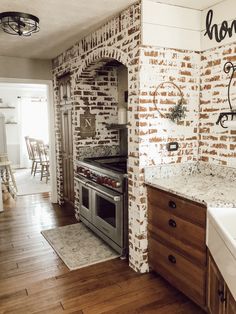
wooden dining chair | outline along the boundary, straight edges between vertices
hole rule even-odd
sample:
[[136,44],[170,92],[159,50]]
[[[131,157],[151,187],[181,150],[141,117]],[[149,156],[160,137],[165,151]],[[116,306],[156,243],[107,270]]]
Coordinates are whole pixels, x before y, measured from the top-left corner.
[[47,184],[49,177],[50,179],[49,164],[49,148],[47,144],[46,146],[42,140],[37,140],[37,147],[39,156],[41,171],[41,182],[44,176],[45,178],[46,176],[46,182]]
[[31,138],[28,139],[30,147],[30,148],[32,155],[32,162],[31,175],[32,173],[35,177],[36,172],[40,172],[42,170],[38,169],[38,165],[40,165],[40,161],[38,149],[37,143],[37,139]]
[[31,170],[31,175],[32,175],[34,167],[34,159],[30,143],[29,138],[29,136],[25,136],[24,139],[25,137],[25,141],[27,149],[29,159],[32,163]]
[[[8,158],[8,155],[6,154],[2,155],[0,155],[0,171],[1,181],[7,189],[7,190],[11,195],[14,199],[16,199],[17,193],[17,187],[13,172],[11,168],[11,163]],[[1,182],[0,184],[0,189],[1,187]]]

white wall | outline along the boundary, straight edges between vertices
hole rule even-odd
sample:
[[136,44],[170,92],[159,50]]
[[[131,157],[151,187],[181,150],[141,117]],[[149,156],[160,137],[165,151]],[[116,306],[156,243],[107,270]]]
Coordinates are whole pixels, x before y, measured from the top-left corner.
[[47,80],[52,80],[51,60],[30,59],[13,57],[0,56],[0,77],[3,78],[15,78],[28,79]]
[[42,85],[42,86],[38,85],[38,87],[28,84],[0,83],[0,97],[2,100],[1,106],[12,106],[16,108],[12,109],[1,109],[0,107],[0,112],[4,114],[6,122],[9,120],[17,122],[17,124],[6,124],[7,149],[8,153],[9,159],[13,164],[14,167],[18,167],[20,163],[20,154],[21,136],[20,138],[21,131],[21,127],[20,114],[19,110],[20,100],[17,96],[26,97],[42,97],[47,98],[46,91],[46,87]]
[[153,2],[149,0],[143,0],[142,5],[142,45],[155,46],[200,51],[201,47],[201,11],[165,4]]
[[227,21],[229,26],[231,26],[232,21],[236,19],[236,0],[226,0],[220,3],[202,11],[185,8],[176,6],[153,2],[152,0],[143,0],[142,5],[142,45],[171,48],[182,49],[197,51],[204,51],[215,47],[219,47],[236,41],[236,34],[233,30],[233,35],[231,38],[227,35],[219,44],[215,39],[211,40],[208,36],[204,36],[206,29],[206,17],[209,9],[213,9],[213,17],[212,24],[218,24],[218,31],[223,21]]
[[[230,27],[232,21],[236,19],[236,1],[234,0],[226,0],[224,1],[211,7],[213,11],[213,16],[212,25],[216,23],[219,27],[221,25],[223,21],[227,21]],[[227,35],[223,41],[219,43],[214,39],[215,40],[211,40],[207,37],[209,36],[204,36],[204,34],[206,30],[206,16],[209,9],[207,9],[203,11],[202,10],[201,28],[201,50],[203,51],[207,50],[211,48],[217,47],[231,43],[235,42],[236,40],[236,33],[234,32],[233,31],[233,36],[231,38]]]

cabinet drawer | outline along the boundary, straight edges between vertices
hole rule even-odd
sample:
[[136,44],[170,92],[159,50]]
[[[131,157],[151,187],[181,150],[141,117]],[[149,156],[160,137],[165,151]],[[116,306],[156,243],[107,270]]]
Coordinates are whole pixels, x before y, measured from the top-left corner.
[[203,265],[206,265],[206,234],[205,229],[198,225],[192,223],[159,208],[155,207],[150,203],[148,210],[148,214],[149,230],[178,249],[187,256],[194,259],[199,262]]
[[182,198],[161,190],[152,187],[148,187],[148,200],[149,204],[151,204],[176,215],[190,221],[198,224],[205,228],[206,225],[206,206],[187,200],[183,199]]
[[200,250],[192,246],[188,243],[185,243],[167,233],[160,229],[158,229],[152,225],[149,224],[148,228],[148,232],[149,236],[161,242],[177,251],[185,257],[201,267],[206,267],[207,260],[206,255],[206,251]]
[[204,268],[200,268],[193,264],[188,260],[174,250],[164,246],[163,244],[156,240],[151,237],[149,240],[149,261],[152,268],[161,275],[173,285],[202,307],[204,307],[206,299],[205,270]]

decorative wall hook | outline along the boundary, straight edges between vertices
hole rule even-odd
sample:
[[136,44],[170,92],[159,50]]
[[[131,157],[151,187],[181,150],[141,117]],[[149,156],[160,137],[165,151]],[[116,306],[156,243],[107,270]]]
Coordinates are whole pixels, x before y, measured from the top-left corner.
[[236,116],[236,111],[234,110],[233,109],[231,101],[231,93],[230,93],[232,81],[234,77],[234,75],[236,71],[236,65],[235,65],[231,62],[226,62],[224,66],[224,71],[226,74],[230,73],[231,70],[232,72],[228,86],[228,94],[227,92],[228,97],[228,101],[230,109],[230,111],[228,112],[221,112],[216,123],[218,125],[220,124],[222,128],[227,128],[229,127],[225,126],[225,122],[229,120],[233,121]]
[[[174,122],[178,122],[183,118],[185,118],[185,111],[187,110],[185,106],[182,106],[187,102],[184,100],[184,96],[183,93],[179,87],[174,83],[171,81],[167,81],[160,83],[156,88],[154,94],[154,103],[158,112],[159,112],[162,117],[164,117],[168,118]],[[164,114],[157,108],[156,103],[156,97],[158,90],[160,87],[165,85],[166,84],[173,85],[178,91],[180,95],[180,98],[176,105],[174,105],[172,109],[170,114]]]

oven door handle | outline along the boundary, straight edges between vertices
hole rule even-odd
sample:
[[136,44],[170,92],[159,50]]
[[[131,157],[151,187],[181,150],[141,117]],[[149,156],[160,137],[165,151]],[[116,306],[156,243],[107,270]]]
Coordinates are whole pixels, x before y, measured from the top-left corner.
[[83,180],[79,178],[76,178],[76,180],[80,183],[85,185],[86,187],[87,185],[87,181]]
[[79,178],[76,178],[77,181],[82,184],[89,188],[90,188],[110,198],[111,199],[113,199],[113,201],[118,202],[121,200],[121,196],[117,195],[112,195],[101,189],[95,184],[97,183],[94,183],[92,184],[87,181],[83,180]]
[[112,198],[114,202],[119,202],[121,199],[121,197],[117,195],[114,196],[105,191],[104,191],[98,187],[94,184],[86,183],[86,186],[93,189],[98,192],[110,198],[111,200]]

